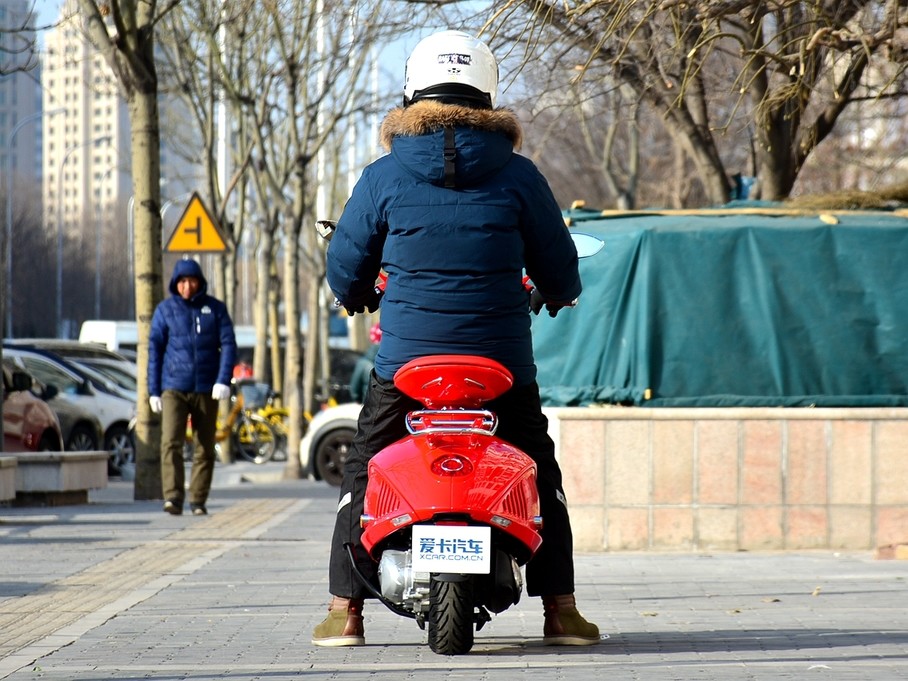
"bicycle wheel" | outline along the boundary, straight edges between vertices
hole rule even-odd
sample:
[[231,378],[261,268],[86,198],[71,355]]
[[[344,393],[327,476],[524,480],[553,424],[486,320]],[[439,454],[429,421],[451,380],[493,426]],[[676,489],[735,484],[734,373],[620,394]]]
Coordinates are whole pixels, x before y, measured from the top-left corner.
[[273,428],[267,419],[257,414],[244,413],[237,419],[233,431],[233,442],[236,453],[245,460],[258,464],[264,463],[272,459],[276,449],[278,438]]

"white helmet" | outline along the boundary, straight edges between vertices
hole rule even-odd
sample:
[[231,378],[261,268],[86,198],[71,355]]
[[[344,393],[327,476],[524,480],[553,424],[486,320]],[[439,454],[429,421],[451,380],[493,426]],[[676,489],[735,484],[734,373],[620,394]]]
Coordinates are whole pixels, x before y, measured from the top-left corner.
[[421,40],[415,47],[407,60],[403,103],[405,107],[421,99],[433,99],[480,108],[494,108],[497,99],[498,65],[489,47],[476,38],[464,32],[448,30],[431,35]]

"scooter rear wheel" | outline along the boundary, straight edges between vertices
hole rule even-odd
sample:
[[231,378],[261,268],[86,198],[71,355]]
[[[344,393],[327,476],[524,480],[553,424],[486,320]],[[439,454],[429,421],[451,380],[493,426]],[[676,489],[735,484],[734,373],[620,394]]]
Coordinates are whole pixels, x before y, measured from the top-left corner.
[[473,617],[473,585],[471,580],[452,582],[438,580],[433,574],[431,578],[428,635],[430,649],[437,654],[448,655],[466,654],[471,650],[474,640]]

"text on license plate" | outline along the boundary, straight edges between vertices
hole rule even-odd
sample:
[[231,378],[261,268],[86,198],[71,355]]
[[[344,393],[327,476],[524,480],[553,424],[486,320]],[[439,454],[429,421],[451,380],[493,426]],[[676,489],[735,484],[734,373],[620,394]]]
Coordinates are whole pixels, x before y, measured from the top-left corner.
[[457,526],[413,525],[412,530],[412,569],[418,572],[486,574],[490,571],[491,541],[491,528],[479,526]]

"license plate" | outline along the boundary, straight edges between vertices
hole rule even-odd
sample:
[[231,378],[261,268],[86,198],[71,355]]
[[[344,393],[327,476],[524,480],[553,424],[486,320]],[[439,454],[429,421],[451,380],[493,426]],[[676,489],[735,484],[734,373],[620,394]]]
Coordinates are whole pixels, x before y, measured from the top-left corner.
[[491,537],[491,528],[479,526],[453,526],[415,525],[412,529],[412,566],[414,571],[420,572],[486,574],[490,573]]

